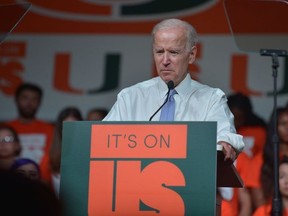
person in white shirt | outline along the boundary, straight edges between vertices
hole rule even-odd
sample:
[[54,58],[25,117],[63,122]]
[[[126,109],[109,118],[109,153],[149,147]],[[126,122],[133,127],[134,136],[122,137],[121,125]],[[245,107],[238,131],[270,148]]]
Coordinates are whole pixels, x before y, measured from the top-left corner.
[[242,136],[237,134],[234,125],[234,117],[228,107],[226,97],[223,91],[217,88],[212,88],[191,79],[187,67],[195,61],[197,49],[196,47],[197,39],[197,34],[193,26],[186,22],[178,19],[168,19],[162,21],[155,26],[152,31],[153,41],[153,54],[157,72],[159,76],[124,89],[118,94],[116,103],[113,106],[108,114],[102,121],[159,121],[160,117],[160,112],[154,112],[165,102],[167,91],[167,83],[172,80],[177,93],[174,95],[175,107],[174,121],[217,121],[217,143],[223,146],[223,150],[225,155],[225,161],[233,162],[244,147]]

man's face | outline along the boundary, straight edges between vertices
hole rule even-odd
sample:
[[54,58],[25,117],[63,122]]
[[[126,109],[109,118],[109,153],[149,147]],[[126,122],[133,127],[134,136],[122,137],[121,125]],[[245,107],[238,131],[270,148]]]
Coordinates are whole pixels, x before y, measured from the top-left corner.
[[159,30],[155,33],[153,47],[153,51],[154,59],[158,75],[167,83],[171,79],[176,87],[179,83],[183,80],[187,74],[188,70],[188,66],[194,62],[196,54],[196,47],[193,47],[190,51],[186,48],[186,44],[187,38],[185,29],[182,27],[174,27],[176,28],[165,29]]
[[40,97],[38,93],[34,91],[30,90],[26,90],[22,92],[16,100],[16,102],[18,110],[20,116],[26,118],[34,118],[40,105]]

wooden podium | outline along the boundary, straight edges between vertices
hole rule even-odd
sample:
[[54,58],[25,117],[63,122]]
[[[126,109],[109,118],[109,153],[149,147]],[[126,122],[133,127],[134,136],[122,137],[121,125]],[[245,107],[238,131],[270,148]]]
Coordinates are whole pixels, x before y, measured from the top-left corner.
[[[224,154],[222,151],[222,147],[221,145],[217,145],[217,179],[216,177],[217,184],[216,182],[217,187],[225,187],[240,188],[244,185],[242,180],[237,171],[235,166],[233,164],[231,165],[224,163]],[[222,199],[217,193],[216,200],[216,214],[217,216],[221,216],[221,205]]]
[[64,214],[68,216],[79,215],[107,215],[124,216],[135,215],[139,216],[166,215],[218,215],[221,200],[216,200],[216,186],[242,187],[242,183],[233,165],[229,166],[221,162],[221,148],[217,154],[216,141],[216,122],[94,122],[82,121],[80,122],[64,122],[61,169],[60,199],[64,202]]

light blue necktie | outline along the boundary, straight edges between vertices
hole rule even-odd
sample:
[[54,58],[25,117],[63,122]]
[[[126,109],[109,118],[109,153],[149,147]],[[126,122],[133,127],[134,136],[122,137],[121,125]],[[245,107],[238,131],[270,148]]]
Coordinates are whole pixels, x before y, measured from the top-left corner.
[[174,120],[175,106],[174,94],[177,93],[175,89],[174,89],[170,91],[167,103],[163,106],[161,110],[160,121],[172,121]]

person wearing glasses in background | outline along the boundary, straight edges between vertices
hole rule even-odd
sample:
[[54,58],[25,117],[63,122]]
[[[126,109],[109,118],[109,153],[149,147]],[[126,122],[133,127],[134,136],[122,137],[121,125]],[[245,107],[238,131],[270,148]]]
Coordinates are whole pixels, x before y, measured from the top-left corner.
[[3,171],[8,171],[11,167],[12,165],[20,154],[21,150],[21,147],[17,132],[11,127],[7,125],[2,124],[1,126],[0,124],[0,170]]

